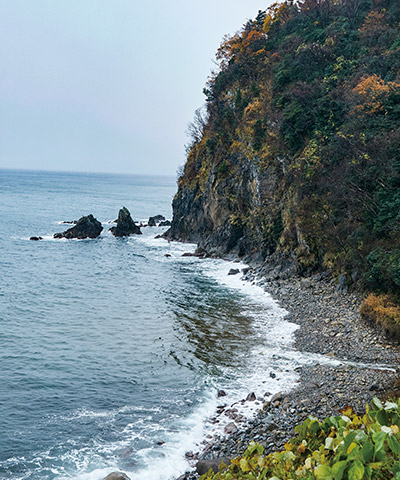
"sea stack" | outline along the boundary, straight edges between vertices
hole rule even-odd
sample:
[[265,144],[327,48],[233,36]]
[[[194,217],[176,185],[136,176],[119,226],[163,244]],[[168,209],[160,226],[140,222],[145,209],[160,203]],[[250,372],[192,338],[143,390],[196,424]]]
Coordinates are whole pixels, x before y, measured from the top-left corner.
[[128,236],[132,234],[142,234],[140,229],[134,222],[131,217],[129,210],[125,207],[119,210],[117,225],[118,226],[110,228],[112,234],[117,237]]
[[61,233],[56,233],[52,236],[57,239],[63,238],[74,239],[97,238],[100,234],[103,228],[100,222],[91,214],[90,215],[82,217],[78,220],[75,226]]

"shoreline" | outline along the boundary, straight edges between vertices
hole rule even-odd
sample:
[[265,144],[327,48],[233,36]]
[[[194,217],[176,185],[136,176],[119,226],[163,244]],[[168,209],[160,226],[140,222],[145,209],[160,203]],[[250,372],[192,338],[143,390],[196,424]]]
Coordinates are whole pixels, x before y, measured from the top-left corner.
[[[270,401],[265,402],[257,415],[242,425],[237,425],[237,430],[208,444],[198,455],[198,460],[204,460],[208,467],[208,461],[224,457],[232,458],[243,453],[250,441],[254,440],[265,448],[266,454],[283,448],[285,442],[294,436],[294,427],[311,415],[321,420],[328,416],[337,415],[339,410],[349,405],[357,412],[363,412],[366,404],[376,395],[381,396],[393,386],[399,373],[400,346],[386,337],[384,332],[365,323],[360,317],[359,310],[361,295],[357,293],[338,293],[336,284],[330,275],[318,274],[308,278],[300,278],[293,275],[282,279],[278,274],[273,278],[267,276],[262,267],[250,267],[242,278],[265,289],[282,308],[289,312],[284,319],[300,326],[295,332],[294,350],[310,355],[310,364],[295,369],[300,375],[299,383],[289,392],[274,395]],[[178,480],[193,480],[199,478],[195,470],[180,476]],[[314,354],[322,355],[327,361],[318,362]]]

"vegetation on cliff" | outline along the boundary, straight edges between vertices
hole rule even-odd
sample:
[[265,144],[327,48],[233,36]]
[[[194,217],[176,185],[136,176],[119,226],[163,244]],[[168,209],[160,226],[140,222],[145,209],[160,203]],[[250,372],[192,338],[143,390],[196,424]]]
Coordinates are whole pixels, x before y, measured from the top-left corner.
[[365,415],[357,415],[348,407],[342,411],[340,416],[330,417],[320,422],[312,416],[294,430],[298,435],[287,443],[284,451],[263,456],[263,447],[252,442],[243,456],[232,460],[232,465],[227,469],[223,466],[220,472],[215,474],[211,470],[200,479],[207,480],[231,480],[235,479],[260,480],[283,480],[296,479],[322,480],[400,479],[400,403],[387,402],[383,405],[375,396],[371,408],[367,406]]
[[242,255],[257,251],[263,257],[277,252],[293,259],[300,274],[322,268],[346,275],[348,282],[358,281],[372,292],[390,294],[390,301],[397,303],[400,279],[400,3],[396,0],[288,0],[273,5],[245,25],[241,31],[223,41],[217,53],[218,71],[212,74],[204,91],[207,100],[205,111],[197,113],[191,132],[187,161],[178,183],[171,237],[196,241],[209,250],[217,246]]

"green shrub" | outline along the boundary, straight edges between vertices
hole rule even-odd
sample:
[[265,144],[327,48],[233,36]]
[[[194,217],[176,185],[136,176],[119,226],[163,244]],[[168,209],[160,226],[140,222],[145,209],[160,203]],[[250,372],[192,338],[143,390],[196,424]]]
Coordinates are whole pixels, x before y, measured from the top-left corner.
[[296,427],[297,436],[287,443],[284,451],[272,453],[265,456],[263,447],[252,442],[242,456],[234,459],[228,469],[215,474],[211,470],[200,478],[204,480],[281,480],[308,479],[325,480],[400,479],[400,401],[382,403],[375,397],[363,416],[355,414],[350,407],[346,407],[339,416],[329,417],[322,422],[312,417]]

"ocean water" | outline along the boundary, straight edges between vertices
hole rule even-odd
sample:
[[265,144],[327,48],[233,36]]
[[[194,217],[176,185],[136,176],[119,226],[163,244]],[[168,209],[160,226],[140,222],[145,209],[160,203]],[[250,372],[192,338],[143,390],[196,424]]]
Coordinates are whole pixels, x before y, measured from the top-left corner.
[[[204,442],[221,432],[230,419],[214,414],[219,404],[232,404],[254,391],[258,398],[291,388],[297,380],[295,369],[298,359],[291,348],[295,326],[284,320],[285,311],[259,288],[227,274],[230,268],[243,266],[220,260],[182,257],[182,253],[194,250],[195,246],[155,239],[166,228],[152,227],[142,228],[143,235],[115,239],[108,231],[120,208],[126,205],[135,220],[146,220],[157,213],[171,219],[171,202],[176,189],[175,178],[115,175],[10,171],[0,170],[0,274],[0,479],[27,480],[74,479],[100,480],[111,471],[123,470],[134,480],[167,480],[184,472],[188,465],[185,452],[199,450]],[[51,234],[67,229],[59,222],[77,219],[90,213],[102,222],[104,229],[100,237],[93,240],[54,240]],[[262,405],[260,400],[239,407],[249,417]],[[217,398],[218,389],[226,390],[227,397]],[[33,235],[44,237],[38,242],[28,240]]]

